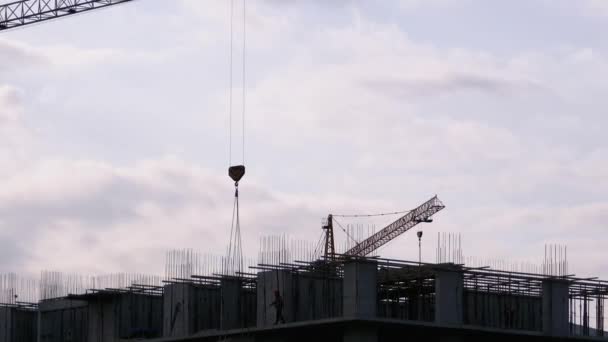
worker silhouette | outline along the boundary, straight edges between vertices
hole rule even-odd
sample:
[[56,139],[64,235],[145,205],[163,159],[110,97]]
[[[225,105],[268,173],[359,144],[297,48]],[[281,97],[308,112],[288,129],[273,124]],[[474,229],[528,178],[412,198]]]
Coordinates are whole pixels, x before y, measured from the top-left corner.
[[279,291],[275,289],[274,294],[274,300],[270,305],[270,306],[274,306],[276,310],[276,316],[275,320],[274,325],[276,325],[280,322],[284,324],[285,322],[283,315],[283,309],[284,303]]

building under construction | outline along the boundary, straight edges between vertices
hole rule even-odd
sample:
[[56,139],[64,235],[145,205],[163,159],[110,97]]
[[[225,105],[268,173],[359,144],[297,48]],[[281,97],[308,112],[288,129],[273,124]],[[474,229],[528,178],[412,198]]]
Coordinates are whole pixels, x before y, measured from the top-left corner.
[[[238,183],[246,170],[242,164],[230,168],[229,173],[235,184],[235,202],[228,255],[224,258],[211,258],[201,263],[201,256],[189,251],[168,252],[165,277],[120,274],[98,277],[43,272],[39,279],[25,279],[12,274],[0,276],[0,342],[103,342],[137,340],[162,341],[330,341],[393,341],[405,339],[432,341],[496,341],[520,338],[531,341],[572,340],[606,340],[604,303],[608,292],[608,282],[594,278],[581,278],[569,273],[564,249],[550,248],[541,267],[513,269],[499,266],[474,265],[466,260],[460,250],[460,240],[451,239],[448,244],[438,240],[436,263],[381,258],[374,255],[378,248],[419,224],[431,222],[433,215],[445,207],[436,197],[409,211],[386,227],[339,250],[334,240],[332,214],[323,226],[322,244],[310,250],[301,246],[287,246],[283,238],[262,239],[259,258],[254,262],[244,262],[241,247],[238,207]],[[129,2],[133,0],[16,0],[0,5],[0,32]],[[243,2],[242,119],[243,163],[245,158],[245,65],[245,2]],[[230,161],[232,156],[233,27],[231,11],[230,44]]]
[[298,243],[290,245],[282,238],[262,239],[258,260],[238,263],[249,267],[230,269],[235,263],[225,258],[206,258],[190,251],[168,252],[165,276],[119,275],[92,277],[45,272],[35,284],[12,275],[1,277],[0,342],[16,341],[31,342],[93,341],[98,342],[137,340],[164,341],[308,341],[316,338],[338,341],[393,341],[402,336],[427,340],[509,340],[515,338],[530,340],[606,340],[608,335],[604,330],[604,304],[608,291],[608,282],[592,278],[580,278],[568,273],[565,250],[551,249],[540,267],[515,270],[467,265],[459,246],[459,239],[438,242],[436,264],[367,256],[380,246],[420,223],[431,221],[431,216],[443,208],[436,196],[340,254],[335,251],[331,216],[324,226],[320,256]]

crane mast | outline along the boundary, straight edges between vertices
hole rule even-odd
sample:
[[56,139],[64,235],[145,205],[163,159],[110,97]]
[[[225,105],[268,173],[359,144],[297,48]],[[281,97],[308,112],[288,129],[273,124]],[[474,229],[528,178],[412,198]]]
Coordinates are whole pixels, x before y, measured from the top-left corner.
[[329,214],[327,219],[327,223],[322,227],[325,232],[325,237],[324,256],[326,260],[331,260],[335,259],[335,247],[333,227],[333,215]]
[[45,21],[62,17],[111,6],[122,4],[134,0],[22,0],[0,5],[0,31]]

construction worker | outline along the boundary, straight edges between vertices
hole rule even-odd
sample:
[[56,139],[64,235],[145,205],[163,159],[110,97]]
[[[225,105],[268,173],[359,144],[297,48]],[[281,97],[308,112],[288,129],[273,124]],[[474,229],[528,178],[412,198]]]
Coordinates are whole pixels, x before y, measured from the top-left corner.
[[276,310],[276,316],[275,320],[274,325],[276,325],[280,322],[284,324],[285,322],[283,315],[283,309],[284,303],[279,291],[275,289],[274,294],[274,300],[270,305],[270,306],[274,306]]

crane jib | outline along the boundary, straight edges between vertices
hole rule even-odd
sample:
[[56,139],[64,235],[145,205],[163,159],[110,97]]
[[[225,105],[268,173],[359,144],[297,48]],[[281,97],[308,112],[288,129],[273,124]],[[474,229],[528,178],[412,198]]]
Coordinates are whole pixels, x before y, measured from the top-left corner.
[[64,0],[22,0],[0,5],[0,31],[45,21],[92,10],[125,3],[134,0],[74,0],[70,1]]
[[357,256],[364,256],[368,255],[383,245],[412,228],[418,224],[424,222],[431,222],[430,217],[446,207],[439,199],[435,196],[418,207],[410,211],[378,232],[368,238],[345,252],[346,255]]

